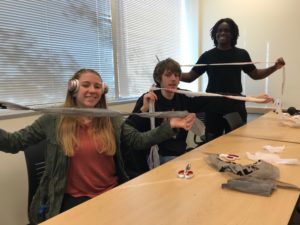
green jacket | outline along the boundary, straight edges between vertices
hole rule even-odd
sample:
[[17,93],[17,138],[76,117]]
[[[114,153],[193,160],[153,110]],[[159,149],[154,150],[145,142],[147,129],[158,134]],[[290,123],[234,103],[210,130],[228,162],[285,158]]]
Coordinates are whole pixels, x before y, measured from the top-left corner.
[[[43,115],[36,120],[33,124],[16,132],[10,133],[0,129],[0,147],[1,151],[12,153],[16,153],[23,149],[31,145],[33,145],[45,139],[47,140],[47,149],[46,166],[45,171],[41,179],[40,184],[32,200],[29,212],[29,220],[34,224],[39,223],[60,213],[61,206],[67,181],[67,177],[69,157],[65,155],[61,145],[57,142],[57,127],[59,119],[59,116],[55,115]],[[163,123],[162,126],[148,132],[141,133],[132,127],[128,126],[122,129],[123,119],[115,117],[112,120],[117,142],[117,146],[115,158],[118,178],[120,183],[127,181],[128,177],[125,171],[121,151],[121,145],[127,148],[140,148],[137,146],[150,146],[158,143],[172,137],[175,134],[173,129],[171,129],[169,123]]]

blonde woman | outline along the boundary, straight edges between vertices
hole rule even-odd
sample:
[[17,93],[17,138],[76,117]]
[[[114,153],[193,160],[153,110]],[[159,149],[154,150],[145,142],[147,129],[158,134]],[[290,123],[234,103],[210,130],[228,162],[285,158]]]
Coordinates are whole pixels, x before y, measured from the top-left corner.
[[[16,153],[20,150],[39,142],[45,138],[47,141],[47,149],[46,168],[36,193],[32,200],[29,215],[30,222],[33,224],[39,223],[102,193],[113,188],[124,181],[128,180],[123,164],[120,148],[123,118],[115,117],[75,117],[60,115],[52,115],[48,114],[40,117],[31,125],[14,133],[8,133],[0,128],[0,149],[5,152]],[[100,75],[95,71],[91,69],[80,69],[70,80],[64,107],[71,107],[94,108],[107,108],[106,100],[105,96],[106,88]],[[141,133],[134,129],[126,129],[126,140],[135,143],[147,146],[151,146],[171,137],[176,133],[176,128],[190,129],[195,118],[195,114],[190,114],[184,118],[172,118],[164,123],[153,131]]]

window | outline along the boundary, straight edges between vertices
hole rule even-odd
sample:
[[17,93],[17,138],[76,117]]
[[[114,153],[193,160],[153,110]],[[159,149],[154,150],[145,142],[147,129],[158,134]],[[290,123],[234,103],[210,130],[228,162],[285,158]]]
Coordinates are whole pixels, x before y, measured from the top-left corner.
[[[198,47],[196,37],[198,37],[197,26],[194,21],[197,20],[197,15],[191,16],[192,7],[197,8],[197,1],[185,0],[155,0],[147,1],[117,0],[116,7],[115,25],[117,26],[116,44],[118,51],[117,57],[119,88],[119,97],[134,97],[139,96],[148,90],[154,82],[152,76],[153,71],[158,59],[164,59],[170,57],[176,60],[180,63],[190,63],[196,61],[198,54]],[[187,44],[193,39],[193,47]],[[187,11],[189,11],[190,20],[187,17]],[[189,27],[191,24],[196,26]],[[188,28],[193,31],[189,32]]]
[[111,88],[109,95],[110,98],[115,98],[114,93],[114,75],[112,41],[111,6],[110,0],[42,1],[38,0],[28,1],[11,1],[0,1],[0,19],[1,23],[0,28],[0,74],[0,92],[1,100],[13,102],[26,105],[51,104],[60,103],[64,101],[68,79],[80,68],[92,68],[101,72],[103,78]]
[[[150,1],[114,0],[63,0],[42,1],[38,0],[28,1],[24,0],[16,1],[2,0],[0,4],[0,66],[0,90],[1,100],[30,106],[55,104],[63,102],[65,97],[68,79],[80,68],[91,68],[100,72],[104,80],[109,86],[108,96],[110,101],[136,97],[147,91],[153,82],[152,73],[158,58],[163,59],[171,57],[182,63],[196,52],[196,56],[188,63],[196,61],[197,54],[197,26],[190,28],[195,32],[188,32],[187,27],[192,22],[187,20],[186,8],[189,4],[189,10],[197,5],[197,0],[154,0]],[[192,48],[186,46],[193,37]],[[195,15],[192,20],[197,20]]]

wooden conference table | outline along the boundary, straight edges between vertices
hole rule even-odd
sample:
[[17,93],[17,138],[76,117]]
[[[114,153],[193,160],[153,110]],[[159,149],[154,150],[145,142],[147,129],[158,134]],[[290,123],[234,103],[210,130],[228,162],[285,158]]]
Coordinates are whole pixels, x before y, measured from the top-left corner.
[[281,124],[280,121],[279,115],[271,111],[262,116],[250,122],[246,125],[239,128],[229,133],[229,135],[234,135],[238,136],[251,137],[272,140],[276,140],[285,142],[300,143],[300,128],[291,128],[287,126]]
[[[149,172],[111,190],[93,199],[42,223],[44,225],[64,225],[68,224],[77,225],[154,225],[234,225],[255,225],[259,224],[268,225],[287,225],[299,195],[299,191],[283,189],[276,189],[271,197],[266,197],[243,193],[221,188],[221,184],[226,182],[229,178],[228,174],[217,172],[205,162],[206,152],[215,153],[236,153],[240,155],[242,164],[252,163],[245,158],[245,152],[255,152],[261,150],[263,145],[270,145],[277,146],[285,144],[286,150],[280,154],[282,158],[300,158],[300,144],[232,135],[225,135],[208,143]],[[280,172],[280,180],[300,186],[300,165],[278,165]],[[195,176],[190,179],[181,179],[176,176],[178,170],[185,168],[187,163],[191,163]],[[268,132],[276,132],[275,129]]]

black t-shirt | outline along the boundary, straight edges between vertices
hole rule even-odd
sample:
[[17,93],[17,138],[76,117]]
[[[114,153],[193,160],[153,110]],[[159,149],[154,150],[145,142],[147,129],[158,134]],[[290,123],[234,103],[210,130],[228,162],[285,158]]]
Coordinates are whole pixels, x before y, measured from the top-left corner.
[[[192,70],[198,74],[202,74],[206,72],[208,76],[208,85],[206,91],[216,93],[222,93],[241,94],[242,92],[241,73],[242,69],[247,74],[252,71],[256,68],[253,63],[246,65],[237,65],[211,66],[193,67]],[[221,50],[217,48],[212,49],[203,53],[198,59],[197,64],[203,64],[224,63],[247,62],[251,62],[250,56],[246,50],[235,47],[229,50]]]
[[[239,110],[243,106],[243,102],[228,99],[221,97],[209,97],[205,96],[201,97],[187,97],[186,95],[182,94],[175,93],[175,94],[172,100],[168,100],[162,95],[160,90],[156,91],[155,92],[158,98],[155,102],[155,111],[185,111],[197,113],[200,112],[204,112],[208,113],[211,112],[218,113],[221,115]],[[159,148],[159,153],[164,156],[178,156],[186,152],[186,145],[187,131],[183,129],[179,129],[177,135],[170,139],[158,144]],[[135,115],[127,118],[126,122],[141,132],[144,132],[150,130],[150,118],[143,118]],[[137,101],[133,112],[139,112],[143,104],[143,95]],[[155,127],[159,126],[164,120],[160,118],[155,118]]]

